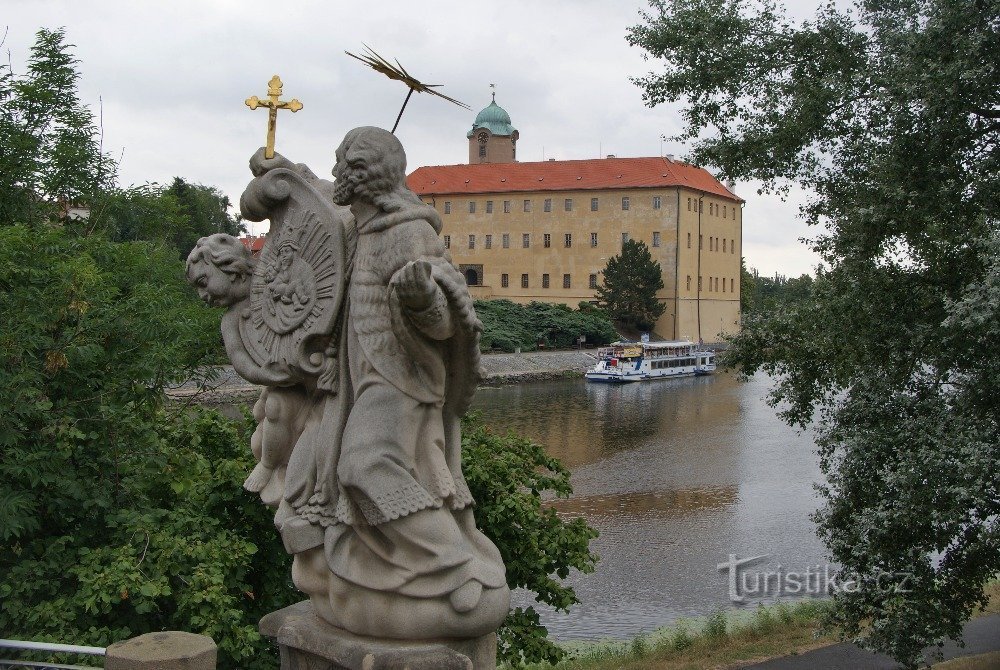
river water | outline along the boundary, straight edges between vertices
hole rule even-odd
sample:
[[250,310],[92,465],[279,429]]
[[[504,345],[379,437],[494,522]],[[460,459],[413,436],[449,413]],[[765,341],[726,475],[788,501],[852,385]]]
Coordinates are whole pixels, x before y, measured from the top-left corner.
[[[771,381],[763,375],[744,382],[724,373],[713,376],[615,386],[570,380],[481,389],[474,402],[488,425],[499,431],[511,430],[540,442],[572,471],[573,497],[556,505],[562,514],[584,516],[601,534],[590,546],[601,557],[594,574],[572,574],[569,579],[581,601],[566,615],[539,606],[543,621],[556,639],[629,638],[686,617],[706,615],[717,609],[734,607],[729,597],[728,571],[717,568],[733,553],[738,558],[768,555],[744,571],[805,571],[824,564],[824,551],[809,516],[820,503],[813,484],[822,480],[811,434],[796,432],[781,422],[763,400]],[[764,598],[747,597],[747,605],[773,601],[773,594]],[[524,593],[515,595],[515,605],[532,604]]]

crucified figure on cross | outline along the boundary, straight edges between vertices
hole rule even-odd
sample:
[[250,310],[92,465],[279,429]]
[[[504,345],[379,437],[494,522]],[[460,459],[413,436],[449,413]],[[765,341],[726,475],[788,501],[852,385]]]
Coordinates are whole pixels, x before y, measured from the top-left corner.
[[268,84],[268,97],[262,100],[256,96],[252,96],[246,99],[245,104],[253,110],[259,107],[266,107],[269,112],[267,139],[265,149],[265,158],[274,158],[274,153],[277,113],[278,109],[287,109],[294,113],[302,109],[304,104],[294,98],[290,101],[283,101],[279,99],[281,95],[283,86],[282,82],[278,75],[273,75]]

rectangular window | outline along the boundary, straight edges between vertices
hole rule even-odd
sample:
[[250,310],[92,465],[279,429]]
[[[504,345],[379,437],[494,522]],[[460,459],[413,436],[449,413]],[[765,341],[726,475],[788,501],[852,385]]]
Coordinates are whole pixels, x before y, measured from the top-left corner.
[[590,206],[591,211],[598,211],[599,199],[596,197],[592,198],[591,199],[591,208]]
[[492,245],[492,235],[488,233],[485,237],[484,246],[487,249],[491,249]]
[[624,231],[621,235],[622,245],[624,246],[625,243],[629,241],[629,233],[625,232]]
[[446,214],[450,214],[451,212],[451,202],[447,200],[444,204],[444,213]]
[[727,246],[727,239],[723,237],[722,244],[722,250],[724,253],[728,251]]
[[702,250],[703,248],[703,236],[701,235],[699,235],[699,250]]
[[469,201],[468,205],[469,211],[469,213],[475,213],[476,211],[476,202],[474,201]]
[[542,288],[544,289],[548,289],[550,285],[549,278],[549,274],[547,273],[543,273],[542,278]]
[[598,235],[596,232],[592,233],[591,232],[590,241],[590,246],[593,247],[597,247],[598,243]]
[[661,197],[659,196],[655,196],[654,195],[652,204],[654,210],[657,210],[661,208]]
[[525,248],[529,248],[530,246],[530,234],[525,232],[522,236],[522,247]]
[[523,288],[527,288],[529,287],[528,278],[528,274],[522,274],[521,277],[521,287]]
[[501,276],[501,287],[504,288],[508,288],[509,286],[509,275],[506,273],[502,273]]
[[573,202],[571,198],[566,198],[564,203],[564,207],[565,211],[572,211],[572,206]]
[[444,245],[446,249],[449,249],[451,245],[451,236],[449,235],[444,235]]
[[564,274],[563,277],[563,289],[567,289],[571,288],[571,274]]
[[691,248],[691,232],[687,233],[687,248]]
[[493,202],[492,200],[488,200],[487,202],[486,200],[486,213],[491,214],[493,213]]
[[526,212],[531,212],[531,200],[526,198],[523,202],[523,211]]
[[475,249],[475,236],[474,234],[470,234],[468,240],[468,248],[471,249]]
[[543,245],[546,249],[551,247],[551,235],[547,233],[543,235]]
[[626,211],[630,209],[630,199],[628,196],[624,196],[623,198],[622,196],[622,211]]
[[652,246],[655,247],[659,247],[660,245],[660,232],[656,231],[658,232],[653,232],[652,237]]
[[510,248],[510,238],[509,233],[502,233],[502,248],[506,249]]
[[592,289],[596,289],[597,287],[597,274],[590,274],[589,277],[589,288]]
[[691,277],[689,274],[686,278],[686,288],[689,292],[691,288]]
[[692,210],[692,198],[688,197],[690,198],[687,198],[687,210],[690,211]]
[[511,201],[507,200],[506,199],[503,203],[503,207],[504,213],[510,213],[510,211]]
[[724,219],[728,218],[728,206],[723,205],[723,217]]
[[544,211],[547,212],[551,212],[552,210],[552,202],[551,198],[549,198],[544,200]]
[[698,278],[698,291],[700,292],[702,289],[702,278],[700,275]]
[[703,213],[703,203],[704,202],[699,199],[697,205],[697,209],[698,213]]
[[564,245],[567,249],[572,247],[572,234],[570,233],[566,233],[564,237]]
[[487,149],[485,145],[480,145],[479,148],[479,156],[482,157],[486,157],[487,153]]

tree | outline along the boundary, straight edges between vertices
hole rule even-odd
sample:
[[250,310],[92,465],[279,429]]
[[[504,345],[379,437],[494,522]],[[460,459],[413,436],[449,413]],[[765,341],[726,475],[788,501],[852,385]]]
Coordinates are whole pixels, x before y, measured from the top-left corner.
[[145,240],[170,244],[177,250],[181,258],[186,258],[199,238],[216,233],[224,233],[235,236],[245,233],[246,229],[239,216],[228,213],[231,206],[228,198],[214,187],[190,183],[176,176],[170,185],[149,184],[122,189],[111,189],[96,200],[89,224],[90,229],[102,231],[108,238],[117,241]]
[[[627,38],[667,66],[637,80],[649,104],[685,99],[683,138],[695,141],[692,160],[717,166],[728,179],[760,179],[766,189],[780,190],[795,181],[813,192],[802,214],[818,231],[810,244],[823,260],[807,298],[778,313],[750,313],[728,356],[747,375],[761,369],[777,377],[771,396],[787,421],[804,426],[815,420],[821,464],[827,480],[816,524],[833,557],[860,587],[836,594],[832,623],[912,667],[925,644],[957,636],[973,608],[983,601],[983,584],[1000,570],[1000,428],[996,418],[1000,388],[991,354],[1000,344],[998,235],[1000,135],[999,3],[995,0],[859,0],[850,14],[827,4],[811,20],[794,25],[770,0],[752,5],[741,0],[658,0]],[[892,588],[892,575],[908,575],[904,588]]]
[[643,330],[651,330],[667,306],[656,298],[656,293],[664,287],[661,267],[652,257],[647,246],[642,241],[625,240],[621,254],[610,258],[602,274],[602,283],[598,286],[597,293],[601,305],[615,321]]
[[116,167],[110,158],[101,153],[98,133],[89,110],[79,99],[77,88],[79,74],[62,30],[44,30],[38,30],[25,76],[15,76],[9,64],[0,66],[0,145],[5,149],[0,155],[0,222],[33,224],[60,213],[59,206],[89,202],[94,196],[113,182]]

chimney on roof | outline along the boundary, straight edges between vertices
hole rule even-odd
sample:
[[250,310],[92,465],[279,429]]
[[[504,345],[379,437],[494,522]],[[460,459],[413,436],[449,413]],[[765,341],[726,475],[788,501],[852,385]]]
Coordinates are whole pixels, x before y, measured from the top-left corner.
[[557,159],[554,158],[548,158],[548,161],[553,162]]
[[609,154],[605,157],[608,159],[612,159],[616,158],[616,155],[612,154]]
[[674,160],[674,154],[666,154],[666,158],[669,159],[667,160],[673,162]]

